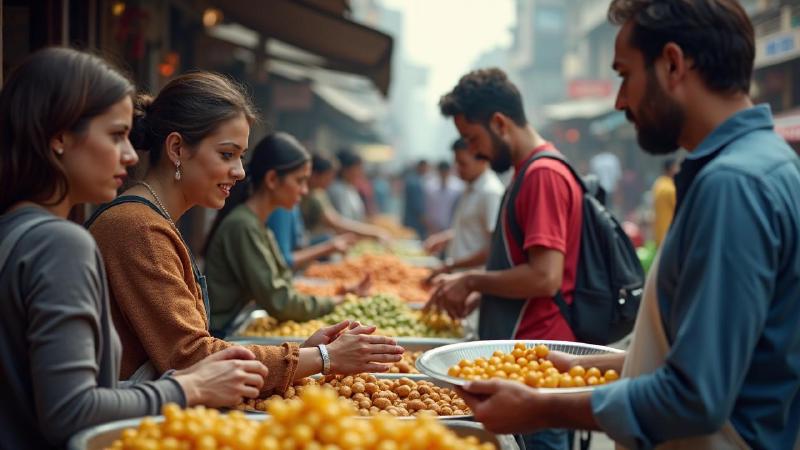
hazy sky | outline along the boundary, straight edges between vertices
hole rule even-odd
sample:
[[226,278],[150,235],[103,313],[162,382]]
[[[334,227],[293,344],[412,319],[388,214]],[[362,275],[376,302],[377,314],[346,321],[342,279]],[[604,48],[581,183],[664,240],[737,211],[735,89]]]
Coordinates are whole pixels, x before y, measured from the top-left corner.
[[510,0],[382,0],[385,5],[404,14],[404,27],[403,44],[410,60],[428,66],[430,70],[429,88],[437,93],[436,97],[453,86],[474,60],[483,52],[499,45],[509,45],[511,41],[511,28],[515,20],[514,2]]
[[412,62],[426,66],[429,70],[428,84],[425,95],[425,109],[414,119],[419,123],[419,118],[424,118],[425,127],[416,127],[414,133],[420,134],[411,138],[419,144],[416,148],[420,153],[433,151],[445,158],[450,157],[441,132],[443,120],[439,114],[436,106],[440,96],[450,90],[481,53],[501,45],[506,46],[511,44],[511,28],[515,22],[515,4],[513,0],[381,0],[386,7],[402,12],[404,17],[402,43],[405,54]]

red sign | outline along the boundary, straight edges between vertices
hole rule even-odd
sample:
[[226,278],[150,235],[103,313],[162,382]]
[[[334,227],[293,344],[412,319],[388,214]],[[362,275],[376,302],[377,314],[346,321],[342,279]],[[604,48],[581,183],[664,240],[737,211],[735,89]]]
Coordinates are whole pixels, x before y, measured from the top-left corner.
[[568,83],[567,91],[568,97],[573,98],[600,97],[607,97],[612,95],[613,89],[612,81],[607,80],[573,80]]

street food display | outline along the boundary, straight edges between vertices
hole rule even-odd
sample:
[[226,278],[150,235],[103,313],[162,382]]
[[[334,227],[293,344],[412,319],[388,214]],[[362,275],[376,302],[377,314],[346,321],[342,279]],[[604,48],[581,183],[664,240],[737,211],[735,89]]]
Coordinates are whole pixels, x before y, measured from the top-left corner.
[[[163,408],[164,420],[160,423],[148,418],[143,419],[137,428],[126,428],[108,449],[115,450],[166,449],[191,449],[270,450],[291,449],[296,450],[319,449],[396,449],[421,450],[428,449],[457,450],[492,450],[498,448],[491,442],[482,442],[475,436],[460,437],[443,422],[435,421],[432,416],[417,413],[422,409],[413,410],[418,417],[403,421],[387,413],[369,420],[359,420],[353,401],[337,398],[337,391],[309,385],[290,400],[274,399],[262,405],[270,414],[254,420],[238,410],[223,414],[216,410],[199,407],[183,410],[173,403]],[[379,404],[384,404],[387,397],[375,397]]]
[[464,337],[464,330],[459,322],[440,312],[413,310],[405,303],[390,295],[375,295],[370,297],[360,298],[349,294],[343,303],[337,306],[331,313],[316,320],[300,323],[292,321],[280,322],[271,317],[261,317],[251,320],[241,335],[249,337],[268,337],[277,336],[308,337],[319,328],[345,320],[351,320],[377,326],[377,333],[394,337],[459,338]]
[[387,254],[401,257],[417,257],[426,256],[427,254],[423,248],[421,242],[416,240],[398,240],[385,244],[375,240],[369,239],[362,239],[352,246],[347,253],[347,257],[355,257],[368,254],[372,255],[381,254]]
[[601,385],[615,381],[620,377],[614,369],[608,370],[604,373],[595,367],[587,368],[580,366],[574,366],[563,373],[559,371],[548,357],[550,352],[547,345],[541,344],[531,348],[522,343],[517,343],[509,354],[499,350],[494,352],[490,358],[477,358],[473,360],[463,359],[448,369],[448,375],[469,380],[481,380],[497,378],[521,382],[531,387],[542,388],[570,388]]
[[362,416],[388,415],[404,417],[428,414],[439,416],[462,416],[471,414],[467,405],[452,389],[439,386],[429,380],[413,380],[409,378],[384,378],[367,373],[355,375],[345,376],[338,375],[319,378],[305,378],[300,380],[281,395],[274,395],[266,399],[258,400],[250,399],[243,402],[239,409],[250,409],[272,413],[270,404],[271,400],[292,399],[303,396],[307,390],[321,386],[333,389],[341,399],[348,400],[357,408],[357,413]]
[[418,239],[418,236],[415,230],[401,225],[393,216],[387,215],[377,215],[369,219],[369,223],[383,229],[396,239]]
[[425,284],[425,280],[430,276],[431,272],[429,268],[415,266],[405,262],[397,256],[388,254],[365,254],[360,256],[348,258],[336,263],[316,263],[309,266],[304,275],[308,277],[328,280],[345,285],[353,285],[361,281],[368,274],[371,281],[370,294],[392,294],[405,301],[419,303],[426,301],[430,295],[428,288]]

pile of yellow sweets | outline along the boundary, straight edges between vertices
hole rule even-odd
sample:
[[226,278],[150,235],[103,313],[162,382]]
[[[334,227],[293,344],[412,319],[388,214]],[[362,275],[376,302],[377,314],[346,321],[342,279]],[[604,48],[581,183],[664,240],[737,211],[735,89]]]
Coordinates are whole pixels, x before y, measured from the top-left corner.
[[406,449],[411,450],[435,449],[450,450],[490,450],[496,447],[490,443],[481,443],[474,437],[461,438],[431,417],[425,415],[405,422],[390,416],[376,417],[370,420],[359,420],[349,402],[338,399],[333,391],[320,388],[306,389],[299,399],[270,401],[269,416],[262,422],[250,421],[243,413],[236,411],[221,415],[217,410],[201,408],[182,410],[174,404],[163,407],[164,422],[158,423],[145,418],[137,429],[126,429],[110,448],[114,450],[155,449],[174,450],[185,449],[208,450],[223,448],[234,450],[335,450],[347,449],[386,450]]
[[516,343],[511,353],[505,353],[499,350],[494,352],[490,358],[478,358],[474,360],[462,360],[456,365],[451,366],[447,372],[450,376],[473,380],[483,380],[493,378],[504,379],[521,382],[531,387],[542,388],[568,388],[601,385],[615,381],[620,377],[615,370],[611,369],[603,373],[595,367],[587,369],[578,365],[571,367],[568,372],[561,373],[548,358],[549,348],[545,345],[541,344],[528,348],[522,343]]
[[280,322],[273,317],[269,316],[254,318],[247,326],[243,333],[244,336],[257,337],[308,337],[321,328],[328,326],[327,323],[317,319],[304,322],[298,322],[291,320]]

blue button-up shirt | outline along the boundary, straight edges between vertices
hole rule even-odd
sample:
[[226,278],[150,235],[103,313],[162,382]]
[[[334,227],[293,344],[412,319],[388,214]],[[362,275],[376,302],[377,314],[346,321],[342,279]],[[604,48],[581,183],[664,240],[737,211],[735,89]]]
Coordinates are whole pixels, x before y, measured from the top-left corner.
[[793,449],[800,426],[800,163],[794,151],[774,132],[769,107],[757,106],[735,114],[711,133],[688,158],[682,169],[713,157],[697,174],[684,195],[662,250],[656,292],[666,335],[671,347],[664,365],[654,372],[601,387],[592,394],[592,407],[597,422],[612,438],[628,448],[649,448],[668,440],[715,432],[728,420],[751,447],[767,449]]

